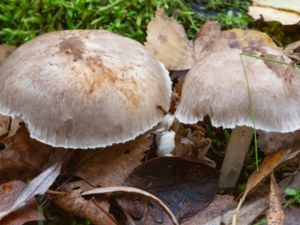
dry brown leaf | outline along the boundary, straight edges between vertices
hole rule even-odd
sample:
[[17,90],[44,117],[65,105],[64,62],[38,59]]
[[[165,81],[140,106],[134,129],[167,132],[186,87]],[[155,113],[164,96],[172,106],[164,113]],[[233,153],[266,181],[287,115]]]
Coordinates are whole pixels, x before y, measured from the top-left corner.
[[266,34],[262,32],[254,30],[233,29],[225,31],[221,31],[220,25],[215,22],[207,21],[201,28],[197,34],[197,38],[194,42],[194,51],[196,62],[197,62],[211,53],[220,50],[225,50],[231,48],[240,48],[238,49],[248,48],[271,47],[269,48],[279,49],[270,37]]
[[271,8],[258,6],[250,6],[248,10],[248,14],[253,18],[256,20],[262,19],[261,18],[261,16],[264,20],[265,21],[277,21],[284,25],[290,25],[297,24],[300,20],[300,14],[292,12],[285,11]]
[[30,138],[28,133],[24,127],[21,127],[16,134],[5,142],[6,148],[0,152],[0,181],[3,182],[14,179],[18,179],[25,180],[33,177],[39,173],[42,169],[44,165],[48,160],[49,156],[54,152],[54,149],[49,146],[36,141]]
[[296,225],[300,224],[300,209],[296,207],[292,206],[289,207],[284,210],[285,217],[284,224],[285,225]]
[[258,170],[254,171],[249,178],[247,182],[247,186],[245,191],[241,199],[240,200],[238,205],[233,214],[232,219],[232,224],[235,225],[237,224],[237,219],[239,215],[240,211],[240,209],[248,193],[254,189],[257,185],[261,183],[262,180],[272,173],[275,168],[283,162],[291,159],[295,157],[300,151],[300,150],[293,152],[292,153],[289,149],[287,150],[280,150],[271,154],[267,155],[259,166]]
[[84,195],[93,195],[98,194],[113,193],[117,193],[129,195],[139,195],[150,200],[154,202],[160,207],[164,210],[171,220],[174,225],[179,225],[179,224],[175,216],[169,208],[158,198],[150,193],[140,189],[132,187],[118,186],[114,186],[116,187],[107,187],[92,189],[81,194]]
[[286,47],[284,50],[285,54],[287,55],[293,60],[297,63],[300,63],[300,41],[297,41],[292,43],[287,46]]
[[271,174],[276,167],[286,160],[289,159],[289,155],[291,154],[291,150],[280,150],[278,151],[270,154],[266,156],[260,165],[259,168],[252,173],[247,182],[247,187],[245,192],[249,192],[255,188],[260,182],[270,174]]
[[54,182],[59,175],[61,171],[62,162],[57,162],[46,169],[27,184],[24,187],[11,207],[5,210],[0,212],[0,220],[1,220],[8,215],[13,212],[17,210],[23,206],[35,196],[45,194],[45,193]]
[[226,225],[235,225],[233,224],[240,225],[248,225],[250,224],[260,215],[267,209],[269,203],[269,199],[266,197],[254,201],[254,202],[249,203],[244,206],[240,209],[235,222],[236,223],[232,222],[232,218],[235,214],[235,210],[230,211],[225,214],[222,222]]
[[[231,219],[234,212],[234,208],[237,204],[233,201],[233,197],[228,196],[224,199],[223,197],[217,197],[215,204],[214,201],[204,210],[200,212],[193,217],[183,223],[183,225],[200,225],[198,224],[205,225],[232,225],[232,221]],[[239,215],[237,219],[237,225],[247,225],[251,224],[257,217],[263,213],[268,206],[268,198],[262,198],[250,203],[245,204],[240,210]],[[215,210],[217,211],[210,211]]]
[[295,150],[300,149],[300,131],[298,131],[287,133],[283,133],[267,132],[259,131],[258,136],[258,143],[261,151],[262,151],[266,154],[276,151],[279,149],[288,149]]
[[115,145],[107,148],[83,153],[83,157],[78,163],[74,169],[73,174],[80,177],[85,180],[89,183],[98,186],[117,186],[122,184],[127,176],[132,172],[134,168],[140,164],[144,156],[144,152],[149,148],[152,143],[152,136],[141,136],[135,140],[124,144]]
[[283,24],[284,25],[290,25],[297,24],[300,20],[300,2],[297,0],[284,0],[286,1],[278,0],[252,0],[254,6],[250,6],[248,14],[254,18],[255,19],[259,19],[263,17],[265,21],[277,21]]
[[[217,177],[214,169],[202,163],[189,161],[176,157],[159,157],[150,160],[138,166],[126,181],[125,185],[139,188],[153,194],[163,201],[170,208],[179,221],[193,215],[199,211],[207,207],[209,203],[213,200],[217,189]],[[134,218],[136,218],[136,224],[157,224],[161,223],[165,224],[169,224],[169,222],[163,212],[163,211],[144,199],[138,198],[123,198],[118,200],[122,207]]]
[[175,156],[189,160],[193,161],[202,162],[214,168],[215,168],[215,162],[207,158],[206,155],[211,146],[212,141],[209,138],[205,137],[205,131],[203,127],[196,125],[184,125],[175,120],[174,125],[173,123],[173,128],[176,134],[176,145],[174,151],[172,152]]
[[223,49],[229,48],[229,47],[225,38],[222,33],[220,25],[218,23],[210,21],[207,21],[200,29],[194,42],[194,57],[196,62],[200,61],[200,60],[208,55],[212,52]]
[[182,225],[200,225],[198,224],[205,225],[211,225],[215,224],[220,225],[222,220],[221,215],[222,215],[226,212],[236,207],[237,203],[234,200],[233,196],[225,195],[217,195],[215,199],[211,202],[209,206],[192,217],[187,219],[183,221]]
[[[114,217],[109,212],[109,205],[106,201],[102,201],[93,199],[89,200],[85,200],[81,195],[82,189],[83,183],[77,183],[75,184],[71,183],[65,185],[60,189],[63,191],[67,191],[67,193],[63,195],[59,196],[54,199],[54,203],[59,207],[65,211],[71,214],[87,220],[96,225],[118,225]],[[93,188],[90,185],[89,188]]]
[[278,49],[277,45],[275,44],[271,38],[265,33],[255,30],[245,30],[239,29],[235,28],[237,29],[233,29],[227,30],[222,32],[226,39],[228,44],[231,48],[238,48],[243,49],[241,48],[264,47],[268,47],[276,49]]
[[[39,211],[37,203],[35,199],[31,198],[25,205],[14,212],[10,214],[1,220],[1,225],[21,225],[27,222],[31,221],[44,220],[44,218],[41,212]],[[0,185],[0,212],[5,211],[12,207],[18,197],[24,188],[26,184],[21,181],[10,181],[10,182]]]
[[269,209],[267,215],[267,217],[268,225],[283,225],[284,223],[284,213],[282,208],[281,197],[280,191],[275,179],[273,172],[271,176],[270,188],[270,192],[269,201],[270,201],[269,205]]
[[0,65],[13,51],[17,48],[14,46],[4,45],[0,45]]
[[285,1],[279,0],[252,0],[253,4],[253,5],[257,5],[261,6],[270,7],[274,8],[279,9],[300,13],[300,2],[297,0],[283,0]]
[[156,12],[156,16],[149,22],[147,29],[147,41],[144,46],[161,61],[170,70],[183,70],[190,69],[194,63],[193,52],[193,46],[192,42],[188,39],[183,26],[178,23],[174,18],[170,18],[166,16],[163,9],[159,8]]

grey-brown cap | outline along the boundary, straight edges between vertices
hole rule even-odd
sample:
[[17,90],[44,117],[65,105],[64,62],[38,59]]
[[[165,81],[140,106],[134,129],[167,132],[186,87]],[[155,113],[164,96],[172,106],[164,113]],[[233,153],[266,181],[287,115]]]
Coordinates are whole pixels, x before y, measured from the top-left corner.
[[[203,119],[207,115],[211,118],[212,125],[216,127],[233,128],[237,126],[246,126],[253,127],[253,118],[251,112],[251,107],[255,115],[255,120],[256,128],[267,131],[288,132],[296,130],[300,128],[300,73],[286,56],[276,50],[268,48],[262,48],[258,50],[250,53],[286,62],[290,65],[284,65],[247,56],[242,56],[244,63],[246,72],[244,73],[240,56],[241,50],[235,49],[227,49],[224,51],[217,51],[209,55],[193,67],[186,76],[183,87],[181,100],[176,112],[176,116],[180,122],[187,123],[195,123]],[[245,77],[246,73],[249,82],[248,86]],[[250,108],[249,97],[251,97],[252,103]]]
[[89,148],[104,147],[116,143],[121,143],[134,138],[157,124],[163,117],[163,110],[168,110],[170,104],[171,88],[171,82],[166,69],[138,42],[107,31],[99,30],[71,30],[49,33],[38,37],[26,43],[17,49],[0,67],[0,114],[18,117],[24,121],[32,137],[40,141],[56,147],[75,148]]

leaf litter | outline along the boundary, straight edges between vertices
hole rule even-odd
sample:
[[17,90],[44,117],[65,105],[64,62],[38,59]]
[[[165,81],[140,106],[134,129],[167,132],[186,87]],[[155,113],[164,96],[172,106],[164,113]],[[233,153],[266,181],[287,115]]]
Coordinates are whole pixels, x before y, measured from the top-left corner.
[[[29,198],[27,202],[24,205],[20,207],[10,214],[2,219],[1,222],[2,225],[21,225],[27,222],[31,221],[44,220],[44,218],[38,207],[38,205],[37,201],[33,198]],[[16,181],[11,181],[0,185],[0,212],[3,211],[9,210],[13,205],[16,200],[23,190],[26,184],[24,182],[15,180]]]
[[[158,157],[138,166],[133,172],[125,181],[125,185],[139,188],[151,193],[161,199],[172,211],[179,221],[190,217],[208,206],[210,202],[214,199],[217,189],[217,177],[214,169],[202,163],[189,161],[176,157]],[[161,223],[165,224],[169,224],[166,220],[166,218],[161,210],[153,205],[148,201],[138,198],[124,198],[118,199],[119,204],[123,207],[132,218],[137,218],[136,224],[157,224]]]

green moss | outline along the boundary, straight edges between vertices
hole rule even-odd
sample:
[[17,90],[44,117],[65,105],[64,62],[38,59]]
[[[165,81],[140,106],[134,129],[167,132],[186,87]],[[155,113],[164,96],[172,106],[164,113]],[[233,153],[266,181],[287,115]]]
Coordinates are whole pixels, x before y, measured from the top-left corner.
[[141,41],[145,41],[145,34],[146,26],[153,16],[157,7],[162,7],[166,10],[168,14],[172,14],[176,18],[183,23],[190,33],[194,33],[199,25],[199,19],[196,18],[190,8],[179,0],[133,0],[131,1],[123,0],[38,0],[2,0],[0,4],[0,40],[5,43],[18,45],[37,36],[37,35],[56,30],[67,29],[105,29],[116,32],[134,39]]
[[[166,11],[168,15],[171,15],[184,25],[190,38],[194,38],[195,34],[203,22],[208,18],[219,21],[225,27],[246,27],[250,18],[245,14],[246,2],[248,1],[243,0],[241,5],[238,1],[224,1],[214,0],[204,1],[204,7],[207,12],[215,12],[212,16],[205,13],[198,13],[193,11],[187,1],[175,0],[133,0],[129,1],[125,0],[2,0],[0,3],[0,41],[4,43],[18,45],[33,38],[38,35],[55,30],[70,29],[105,29],[119,33],[142,42],[145,40],[145,33],[147,25],[153,16],[157,7],[163,7]],[[236,9],[241,8],[241,10]]]

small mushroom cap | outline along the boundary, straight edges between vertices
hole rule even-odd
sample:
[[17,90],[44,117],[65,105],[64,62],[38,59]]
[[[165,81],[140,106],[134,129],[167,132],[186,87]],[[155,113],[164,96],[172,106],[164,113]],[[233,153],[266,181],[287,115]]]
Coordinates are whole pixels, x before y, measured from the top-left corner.
[[[247,84],[240,56],[241,50],[235,49],[228,49],[225,51],[217,51],[211,54],[198,63],[190,70],[185,79],[182,92],[181,101],[177,108],[176,115],[177,119],[181,122],[189,124],[195,123],[203,119],[207,115],[211,118],[212,125],[216,127],[233,128],[237,126],[244,126],[253,127],[253,121],[251,113],[251,108],[255,113],[255,120],[256,128],[267,131],[282,132],[282,133],[294,131],[300,128],[300,72],[292,64],[288,65],[284,65],[243,55],[243,59],[246,73],[249,83],[249,87]],[[262,48],[258,51],[252,52],[253,54],[275,59],[291,63],[291,60],[281,53],[273,49],[267,48]],[[251,93],[252,107],[250,107],[249,100],[249,88]]]
[[75,148],[90,148],[103,147],[117,143],[121,143],[132,139],[156,125],[163,117],[163,110],[168,110],[170,104],[171,88],[171,81],[165,68],[138,42],[103,30],[71,30],[49,33],[38,37],[26,43],[17,49],[0,67],[0,113],[17,117],[24,121],[32,137],[42,142],[56,147]]

